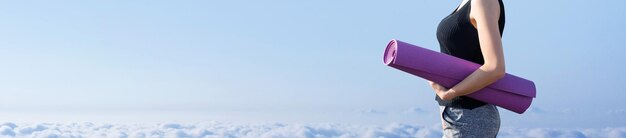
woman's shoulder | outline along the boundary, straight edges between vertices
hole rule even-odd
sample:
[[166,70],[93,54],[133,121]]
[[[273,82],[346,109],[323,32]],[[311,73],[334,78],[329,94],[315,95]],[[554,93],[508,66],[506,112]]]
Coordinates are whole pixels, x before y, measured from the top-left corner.
[[472,9],[485,9],[487,10],[492,9],[496,10],[499,9],[500,4],[501,0],[471,0],[470,2]]
[[473,20],[474,19],[491,20],[496,21],[499,19],[500,9],[500,1],[502,0],[471,0],[471,9],[470,16]]

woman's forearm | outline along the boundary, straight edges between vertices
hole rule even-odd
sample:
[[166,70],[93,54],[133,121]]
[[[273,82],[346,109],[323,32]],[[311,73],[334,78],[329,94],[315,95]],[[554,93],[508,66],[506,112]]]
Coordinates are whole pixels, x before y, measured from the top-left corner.
[[444,100],[449,100],[456,97],[466,95],[472,93],[485,87],[498,80],[503,77],[505,73],[503,68],[493,67],[483,65],[463,80],[456,85],[446,91],[442,93],[440,98]]

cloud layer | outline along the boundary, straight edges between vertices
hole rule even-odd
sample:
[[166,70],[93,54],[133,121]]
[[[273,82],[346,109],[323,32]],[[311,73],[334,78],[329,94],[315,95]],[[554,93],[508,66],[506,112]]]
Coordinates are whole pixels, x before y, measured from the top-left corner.
[[[203,122],[199,123],[184,124],[176,123],[148,124],[105,124],[83,123],[69,123],[65,124],[55,123],[42,123],[26,124],[6,123],[0,124],[0,137],[37,137],[46,138],[69,137],[109,137],[124,138],[165,137],[184,138],[191,137],[195,138],[232,137],[255,138],[259,137],[264,138],[266,137],[313,138],[337,137],[341,138],[364,137],[368,138],[379,137],[411,137],[440,138],[442,134],[438,125],[433,125],[428,127],[395,123],[383,126],[371,126],[327,123],[309,124],[260,123],[256,124],[240,124],[217,122]],[[586,129],[560,129],[538,128],[511,128],[501,129],[499,137],[564,137],[571,138],[598,137],[604,137],[617,138],[626,137],[626,127],[620,127],[618,128]]]

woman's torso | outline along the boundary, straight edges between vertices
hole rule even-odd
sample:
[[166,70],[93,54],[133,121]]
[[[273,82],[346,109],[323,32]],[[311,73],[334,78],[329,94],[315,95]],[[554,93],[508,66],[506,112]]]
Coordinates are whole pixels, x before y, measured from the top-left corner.
[[[470,20],[471,0],[468,1],[456,11],[445,17],[440,23],[437,29],[437,36],[440,46],[440,52],[483,65],[484,61],[480,47],[477,29],[473,25]],[[436,100],[438,101],[439,105],[457,107],[468,109],[472,109],[486,104],[486,103],[464,96],[457,97],[451,100],[445,101],[436,96]],[[504,30],[505,18],[504,6],[502,0],[498,0],[500,5],[500,15],[498,23],[501,37]]]

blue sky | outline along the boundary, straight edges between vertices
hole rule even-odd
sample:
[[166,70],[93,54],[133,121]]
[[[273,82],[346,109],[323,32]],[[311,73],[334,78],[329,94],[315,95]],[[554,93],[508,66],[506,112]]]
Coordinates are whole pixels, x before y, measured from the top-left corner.
[[[122,121],[135,120],[158,121],[189,121],[214,120],[237,121],[343,122],[368,124],[399,122],[430,125],[438,122],[437,107],[433,93],[424,80],[382,65],[382,54],[387,42],[393,38],[438,51],[435,31],[437,24],[458,5],[460,1],[180,1],[87,1],[69,0],[65,1],[0,1],[0,12],[0,110],[6,115],[0,120],[29,121]],[[622,88],[626,82],[626,57],[623,53],[626,34],[623,24],[626,18],[622,7],[626,1],[610,0],[601,2],[553,0],[507,1],[505,3],[507,20],[503,41],[508,72],[535,81],[538,93],[529,112],[521,116],[501,108],[503,126],[528,127],[608,127],[624,126],[626,89]]]

